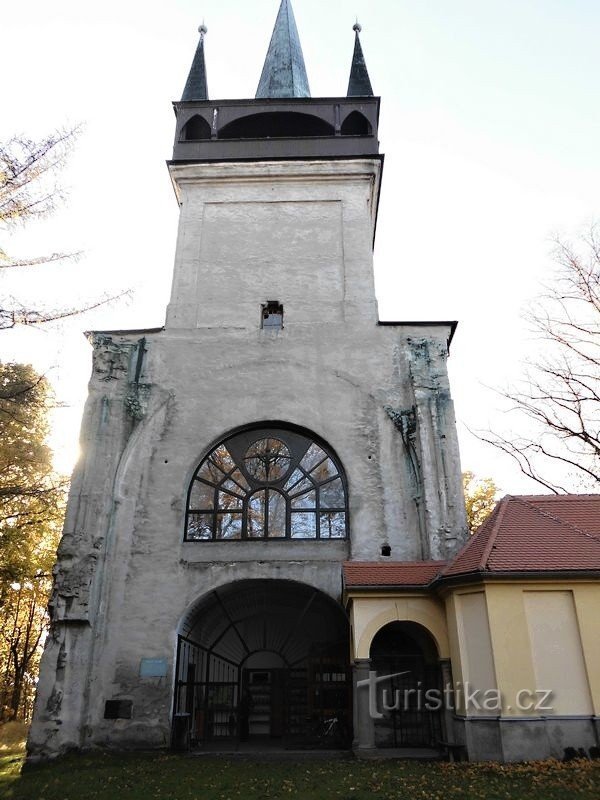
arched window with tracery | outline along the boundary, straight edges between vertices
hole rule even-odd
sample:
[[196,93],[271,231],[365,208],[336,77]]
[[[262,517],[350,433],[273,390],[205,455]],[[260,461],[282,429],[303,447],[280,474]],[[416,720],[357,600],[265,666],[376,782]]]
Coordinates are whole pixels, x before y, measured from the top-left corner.
[[348,518],[346,480],[338,460],[326,445],[302,433],[280,428],[245,430],[223,441],[203,460],[194,475],[188,494],[185,541],[300,540],[333,540],[346,539],[348,535]]

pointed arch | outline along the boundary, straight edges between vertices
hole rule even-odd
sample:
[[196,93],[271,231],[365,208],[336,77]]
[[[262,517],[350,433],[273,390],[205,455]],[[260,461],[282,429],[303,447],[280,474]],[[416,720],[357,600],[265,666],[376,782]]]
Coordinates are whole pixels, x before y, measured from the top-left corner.
[[185,124],[182,129],[180,139],[183,141],[194,141],[210,139],[211,137],[211,128],[208,122],[201,116],[197,114],[190,118]]
[[366,117],[360,112],[356,110],[348,115],[342,124],[341,131],[342,136],[368,136],[372,135],[372,126]]

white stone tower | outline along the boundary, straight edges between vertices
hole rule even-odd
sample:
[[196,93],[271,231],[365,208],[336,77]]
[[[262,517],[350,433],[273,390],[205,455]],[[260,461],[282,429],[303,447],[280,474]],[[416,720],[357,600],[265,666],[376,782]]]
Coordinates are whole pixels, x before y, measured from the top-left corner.
[[204,54],[204,27],[182,101],[175,103],[176,136],[169,168],[181,211],[171,299],[164,329],[93,332],[93,369],[82,429],[82,457],[74,475],[52,602],[52,627],[44,656],[29,750],[33,759],[91,746],[164,747],[187,740],[204,747],[260,736],[306,746],[316,723],[333,710],[343,722],[348,745],[353,731],[350,630],[340,599],[342,562],[445,559],[464,541],[466,530],[455,422],[445,366],[454,323],[378,322],[372,260],[383,161],[378,145],[379,98],[374,97],[357,33],[348,96],[312,100],[291,4],[283,0],[255,100],[208,100]]

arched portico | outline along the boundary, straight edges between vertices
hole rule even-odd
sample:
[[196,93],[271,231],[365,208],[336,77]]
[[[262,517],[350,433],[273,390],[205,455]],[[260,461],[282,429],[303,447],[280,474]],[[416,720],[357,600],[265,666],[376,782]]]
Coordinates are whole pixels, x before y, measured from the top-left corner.
[[390,597],[375,591],[370,597],[364,593],[351,597],[349,605],[353,636],[353,651],[356,687],[355,696],[355,747],[359,750],[370,750],[374,748],[435,747],[444,737],[445,715],[443,711],[443,688],[448,681],[450,652],[444,606],[437,598],[414,592]]
[[188,725],[191,742],[204,747],[241,746],[248,742],[254,746],[342,747],[348,745],[351,726],[351,689],[349,677],[349,625],[342,607],[318,589],[305,584],[284,580],[244,580],[225,585],[202,597],[184,616],[179,627],[175,690],[174,718],[179,727]]

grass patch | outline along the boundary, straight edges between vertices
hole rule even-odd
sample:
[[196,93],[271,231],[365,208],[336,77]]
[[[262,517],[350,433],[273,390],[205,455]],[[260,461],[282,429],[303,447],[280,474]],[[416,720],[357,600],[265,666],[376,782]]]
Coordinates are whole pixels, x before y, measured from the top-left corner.
[[521,765],[420,763],[408,762],[358,762],[354,761],[259,763],[233,760],[229,761],[164,754],[111,755],[107,754],[73,755],[20,774],[23,755],[1,754],[0,759],[0,797],[9,800],[172,800],[259,800],[426,800],[508,800],[597,800],[600,796],[600,763],[583,761],[570,763],[548,762]]

